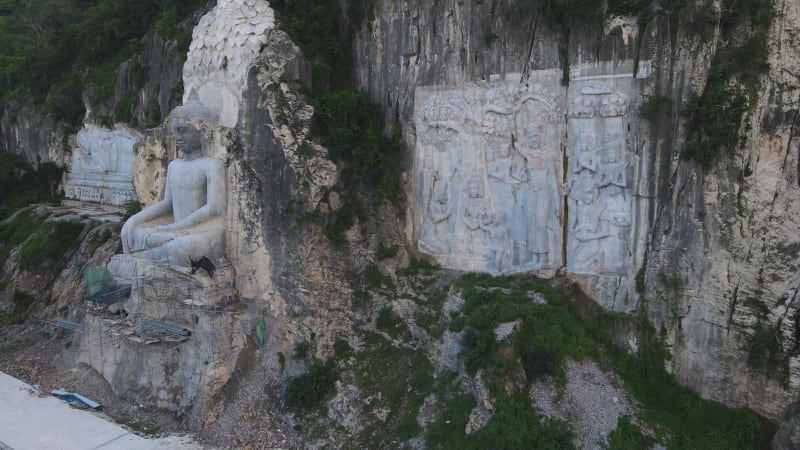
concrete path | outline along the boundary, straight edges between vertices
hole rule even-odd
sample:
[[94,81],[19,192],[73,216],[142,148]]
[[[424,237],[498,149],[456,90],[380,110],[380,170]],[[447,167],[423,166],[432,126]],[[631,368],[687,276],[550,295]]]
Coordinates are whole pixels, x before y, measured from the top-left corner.
[[0,371],[0,450],[91,450],[95,449],[110,450],[135,450],[168,449],[200,450],[204,448],[187,437],[173,436],[155,439],[148,439],[138,436],[119,426],[87,411],[74,409],[63,401],[50,395],[41,396],[31,386]]

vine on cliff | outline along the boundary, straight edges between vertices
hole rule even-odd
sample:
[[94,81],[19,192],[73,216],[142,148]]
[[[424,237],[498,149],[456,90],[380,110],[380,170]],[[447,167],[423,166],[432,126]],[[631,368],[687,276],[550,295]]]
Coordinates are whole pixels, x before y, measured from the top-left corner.
[[[767,32],[773,13],[770,0],[749,0],[744,2],[724,1],[719,23],[723,45],[713,58],[706,86],[701,94],[691,99],[683,112],[687,120],[687,131],[683,156],[698,163],[707,172],[721,155],[733,152],[746,141],[739,132],[743,122],[746,129],[750,127],[748,116],[755,106],[758,96],[759,82],[762,75],[770,69],[767,60]],[[746,35],[746,40],[741,38],[742,33]]]

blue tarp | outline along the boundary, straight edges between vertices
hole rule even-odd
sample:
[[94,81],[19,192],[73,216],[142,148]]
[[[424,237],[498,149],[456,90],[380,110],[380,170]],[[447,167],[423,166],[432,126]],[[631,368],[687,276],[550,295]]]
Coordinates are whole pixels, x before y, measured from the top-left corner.
[[100,409],[101,405],[79,394],[56,389],[51,391],[51,394],[58,397],[70,402],[78,402],[83,404],[93,409]]

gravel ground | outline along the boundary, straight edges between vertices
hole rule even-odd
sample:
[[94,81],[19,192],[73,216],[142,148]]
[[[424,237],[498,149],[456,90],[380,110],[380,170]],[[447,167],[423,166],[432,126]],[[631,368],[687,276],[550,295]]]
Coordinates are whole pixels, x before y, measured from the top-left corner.
[[616,428],[618,418],[624,415],[635,416],[636,410],[633,401],[621,387],[623,383],[613,375],[606,374],[592,361],[587,359],[581,362],[571,360],[566,363],[567,382],[560,396],[552,382],[540,381],[533,383],[529,394],[536,407],[545,415],[570,422],[576,437],[575,446],[582,449],[602,449],[601,444],[605,443],[608,435]]
[[232,381],[223,389],[222,398],[215,411],[211,412],[204,428],[199,434],[199,439],[210,445],[247,450],[258,450],[299,449],[304,447],[297,439],[293,429],[295,425],[284,412],[275,410],[273,405],[279,404],[280,387],[265,384],[262,380],[268,379],[263,368],[256,362],[249,367],[234,374]]

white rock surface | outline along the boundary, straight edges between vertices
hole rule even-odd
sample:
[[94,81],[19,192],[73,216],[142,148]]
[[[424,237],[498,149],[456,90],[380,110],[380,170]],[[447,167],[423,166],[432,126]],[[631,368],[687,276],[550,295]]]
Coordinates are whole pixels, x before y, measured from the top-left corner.
[[265,39],[265,32],[275,26],[274,12],[265,0],[220,0],[215,8],[203,17],[193,31],[193,37],[188,56],[183,69],[185,103],[192,91],[196,91],[204,104],[217,108],[221,114],[221,126],[232,128],[237,124],[243,91],[246,85],[248,71],[256,56],[261,52]]
[[64,178],[64,191],[67,198],[104,204],[119,205],[134,198],[133,179],[132,175],[135,145],[144,137],[139,132],[131,128],[121,127],[110,129],[96,125],[86,125],[76,135],[76,147],[72,149],[72,156],[69,171]]

